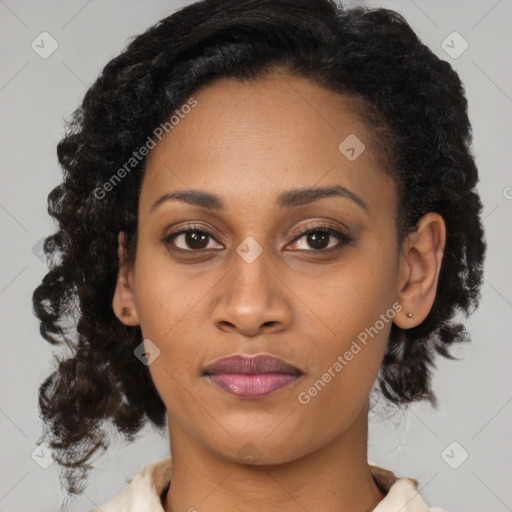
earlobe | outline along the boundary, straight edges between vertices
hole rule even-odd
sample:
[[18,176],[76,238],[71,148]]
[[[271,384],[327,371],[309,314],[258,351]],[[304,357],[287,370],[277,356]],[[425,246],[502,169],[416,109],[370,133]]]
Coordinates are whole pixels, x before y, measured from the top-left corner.
[[394,322],[398,327],[406,329],[417,326],[428,316],[435,299],[446,239],[446,227],[443,219],[438,213],[430,212],[422,217],[418,223],[415,231],[409,234],[403,244],[399,272],[399,279],[398,300],[403,306],[403,310],[395,317]]
[[125,253],[125,234],[121,231],[118,236],[118,253],[119,267],[116,284],[112,304],[113,310],[118,319],[124,324],[130,326],[135,326],[139,325],[139,320],[135,304],[135,298],[133,276],[132,265],[127,259]]

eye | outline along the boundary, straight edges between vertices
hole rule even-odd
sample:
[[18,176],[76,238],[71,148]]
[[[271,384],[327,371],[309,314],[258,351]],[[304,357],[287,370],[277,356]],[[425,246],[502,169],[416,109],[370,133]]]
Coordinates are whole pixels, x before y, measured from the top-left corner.
[[[292,234],[296,237],[292,243],[296,245],[295,249],[304,250],[308,252],[331,252],[331,250],[338,250],[344,245],[352,243],[353,239],[348,235],[331,227],[324,225],[319,225],[307,228],[303,228]],[[339,244],[329,245],[329,239],[336,238]],[[314,249],[313,250],[309,250],[304,246],[307,244]]]
[[208,247],[208,238],[214,240],[213,235],[208,231],[195,225],[190,225],[185,229],[171,234],[162,239],[162,242],[173,247],[183,251],[193,252],[204,249],[211,249],[216,247]]
[[[328,252],[339,249],[344,245],[352,243],[353,239],[348,235],[331,227],[324,225],[318,225],[307,228],[302,228],[292,233],[295,237],[292,243],[296,245],[295,249],[304,250],[308,252]],[[216,247],[209,247],[208,238],[211,241],[216,240],[210,232],[198,226],[190,225],[187,228],[168,235],[162,239],[163,243],[181,251],[194,252],[206,249],[216,249]],[[337,240],[339,244],[330,245],[328,240],[333,238]],[[304,245],[309,244],[314,250],[308,250]],[[303,243],[301,239],[305,239]]]

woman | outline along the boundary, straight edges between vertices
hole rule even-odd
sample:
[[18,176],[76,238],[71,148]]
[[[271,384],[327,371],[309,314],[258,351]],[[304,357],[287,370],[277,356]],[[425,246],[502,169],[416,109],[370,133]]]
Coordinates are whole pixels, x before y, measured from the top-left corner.
[[[107,65],[86,95],[57,151],[65,179],[49,196],[49,209],[60,229],[45,242],[46,253],[57,258],[33,297],[43,336],[50,342],[67,344],[70,351],[40,388],[40,407],[54,455],[64,470],[69,493],[82,493],[91,455],[108,444],[105,422],[109,421],[130,440],[147,421],[168,431],[172,457],[145,467],[119,495],[96,511],[324,510],[431,511],[418,493],[415,478],[402,478],[367,463],[368,400],[375,381],[388,401],[403,405],[423,399],[436,404],[430,381],[434,355],[449,357],[449,345],[469,339],[465,328],[452,320],[458,309],[468,313],[478,305],[485,248],[476,184],[479,176],[470,150],[471,135],[463,86],[454,70],[422,44],[401,15],[386,9],[345,8],[330,0],[207,0],[189,5],[148,29]],[[76,326],[64,326],[70,315]]]

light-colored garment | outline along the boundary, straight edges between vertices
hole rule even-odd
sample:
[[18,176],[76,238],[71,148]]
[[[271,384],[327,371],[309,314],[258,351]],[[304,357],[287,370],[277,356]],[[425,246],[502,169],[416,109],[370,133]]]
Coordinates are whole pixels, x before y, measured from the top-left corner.
[[[98,508],[93,509],[89,512],[164,512],[162,505],[161,497],[171,481],[171,456],[160,461],[145,467],[131,480],[117,497]],[[398,478],[390,471],[370,465],[370,469],[377,486],[386,496],[372,512],[447,512],[439,508],[429,508],[418,493],[416,480],[409,478]]]

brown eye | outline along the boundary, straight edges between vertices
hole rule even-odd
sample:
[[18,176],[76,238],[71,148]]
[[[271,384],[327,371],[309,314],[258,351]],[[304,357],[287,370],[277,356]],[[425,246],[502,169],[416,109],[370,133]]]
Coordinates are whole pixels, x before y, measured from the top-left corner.
[[[311,252],[327,252],[332,249],[334,250],[339,249],[344,245],[351,243],[353,239],[344,233],[327,226],[316,226],[300,231],[292,243],[295,244],[295,249],[303,250]],[[334,242],[334,245],[329,245],[330,241]],[[303,238],[305,242],[299,243]],[[310,246],[313,250],[306,249]],[[336,244],[335,239],[339,242]],[[298,248],[296,244],[300,245]]]
[[206,230],[192,227],[185,230],[180,231],[167,236],[162,240],[166,245],[170,245],[180,250],[192,252],[204,249],[210,249],[216,247],[208,247],[209,239],[214,240],[213,236]]

